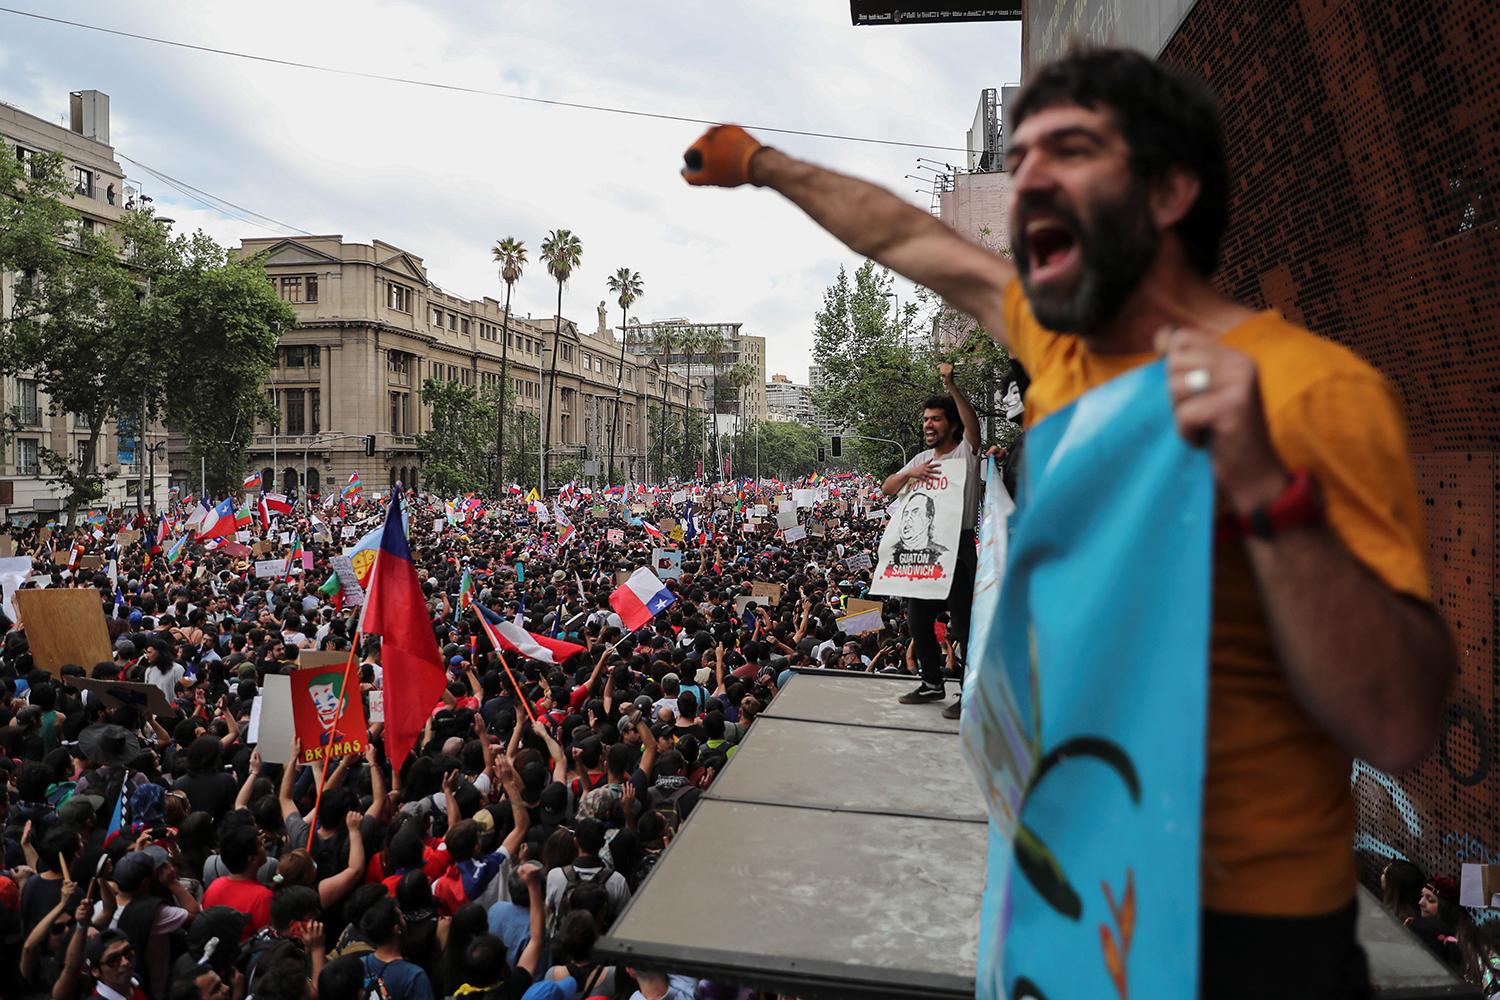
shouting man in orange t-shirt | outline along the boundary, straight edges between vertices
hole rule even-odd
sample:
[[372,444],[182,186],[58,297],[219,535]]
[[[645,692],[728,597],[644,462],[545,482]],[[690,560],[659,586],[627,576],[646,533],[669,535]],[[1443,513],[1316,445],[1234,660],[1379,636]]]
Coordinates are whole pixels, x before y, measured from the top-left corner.
[[1210,283],[1228,219],[1229,179],[1217,109],[1204,88],[1131,51],[1081,51],[1037,70],[1009,110],[1010,227],[1014,263],[966,241],[938,220],[879,187],[793,159],[730,125],[711,129],[686,152],[684,176],[694,185],[773,187],[853,249],[932,289],[980,322],[1031,374],[1024,413],[1033,423],[1115,376],[1165,355],[1175,419],[1184,438],[1210,450],[1224,529],[1215,553],[1202,879],[1202,996],[1362,996],[1368,980],[1355,936],[1351,755],[1389,772],[1411,767],[1432,747],[1456,661],[1451,635],[1430,602],[1420,515],[1399,406],[1383,378],[1353,353],[1293,325],[1273,310],[1257,312],[1221,295]]

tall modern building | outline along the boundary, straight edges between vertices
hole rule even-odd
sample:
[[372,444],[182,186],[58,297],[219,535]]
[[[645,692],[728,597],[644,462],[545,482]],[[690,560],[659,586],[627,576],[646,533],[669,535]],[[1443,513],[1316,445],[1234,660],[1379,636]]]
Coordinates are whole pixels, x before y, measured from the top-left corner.
[[813,406],[808,386],[792,382],[786,375],[778,373],[773,375],[765,387],[769,421],[790,422],[814,426],[819,418],[818,410]]
[[[733,433],[736,419],[754,420],[767,418],[766,386],[766,342],[764,337],[742,333],[740,323],[700,323],[681,318],[672,318],[643,323],[632,320],[625,331],[626,347],[644,356],[655,358],[675,372],[679,371],[691,378],[704,380],[720,433]],[[749,380],[737,388],[731,384],[730,373],[738,365],[745,365]],[[685,337],[689,346],[682,346]]]
[[[248,238],[238,252],[262,255],[272,283],[298,314],[298,327],[283,333],[266,393],[279,415],[279,426],[259,425],[248,453],[252,467],[261,468],[265,488],[292,494],[326,492],[357,470],[365,482],[381,488],[397,482],[420,487],[425,475],[416,436],[431,428],[431,416],[419,397],[428,376],[478,387],[499,384],[503,344],[511,377],[509,391],[531,423],[507,427],[507,455],[520,434],[532,434],[524,447],[532,452],[551,370],[555,317],[510,316],[508,342],[503,304],[488,295],[474,300],[446,291],[433,282],[421,257],[379,240],[364,245],[331,236]],[[586,474],[602,474],[609,455],[609,428],[618,379],[624,388],[615,461],[637,480],[650,475],[649,407],[660,402],[664,380],[668,408],[680,412],[685,402],[701,409],[706,405],[703,384],[681,371],[666,372],[658,361],[627,351],[622,365],[619,342],[610,335],[563,318],[548,456],[582,459]],[[366,454],[367,437],[374,435],[374,454]]]
[[[138,206],[139,193],[128,183],[110,141],[110,98],[97,90],[83,90],[69,94],[68,127],[0,103],[0,136],[8,148],[5,153],[24,162],[40,153],[60,153],[64,159],[65,179],[72,185],[66,204],[79,214],[78,226],[83,230],[106,229]],[[0,514],[18,522],[52,514],[66,507],[66,491],[46,481],[42,455],[47,451],[66,456],[75,464],[88,445],[89,431],[74,415],[56,410],[36,379],[20,372],[0,379],[0,409],[12,412],[19,421],[14,433],[0,446]],[[139,497],[164,503],[167,495],[166,433],[158,426],[147,427],[146,447],[138,447],[131,414],[106,425],[95,446],[95,465],[105,476],[104,506],[133,506]],[[0,272],[0,312],[9,315],[14,306],[14,275]]]

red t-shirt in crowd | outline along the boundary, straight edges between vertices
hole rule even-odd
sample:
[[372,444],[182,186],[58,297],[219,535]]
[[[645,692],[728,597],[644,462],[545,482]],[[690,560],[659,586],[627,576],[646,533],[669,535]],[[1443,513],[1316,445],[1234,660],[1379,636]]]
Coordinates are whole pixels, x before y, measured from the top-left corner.
[[213,880],[204,892],[202,907],[227,906],[246,914],[251,917],[242,934],[242,941],[246,940],[259,930],[269,925],[272,894],[270,889],[253,880],[245,880],[229,876],[222,876]]

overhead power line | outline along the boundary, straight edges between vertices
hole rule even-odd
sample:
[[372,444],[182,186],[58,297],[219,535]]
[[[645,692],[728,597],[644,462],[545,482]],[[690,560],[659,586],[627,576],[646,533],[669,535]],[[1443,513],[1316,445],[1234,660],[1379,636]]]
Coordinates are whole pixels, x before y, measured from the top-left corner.
[[[322,65],[213,47],[157,37],[0,6],[0,12],[65,26],[177,48],[281,66],[399,84],[557,107],[710,126],[726,123],[695,117],[534,97],[455,84],[395,76]],[[967,152],[964,147],[894,140],[761,125],[745,125],[753,131],[898,147]]]
[[284,236],[288,230],[306,236],[314,236],[315,234],[248,209],[175,178],[117,151],[116,155],[192,200],[215,212]]

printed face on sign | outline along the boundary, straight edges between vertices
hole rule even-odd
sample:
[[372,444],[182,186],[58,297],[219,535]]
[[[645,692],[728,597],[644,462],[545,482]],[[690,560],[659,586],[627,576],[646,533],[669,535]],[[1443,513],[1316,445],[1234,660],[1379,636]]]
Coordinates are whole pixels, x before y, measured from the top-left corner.
[[338,715],[343,678],[342,674],[331,673],[320,675],[309,682],[308,689],[317,713],[320,724],[327,729],[333,725]]
[[909,497],[902,510],[901,519],[899,548],[908,550],[931,549],[935,547],[931,536],[934,511],[934,502],[931,496],[924,493],[914,493]]

